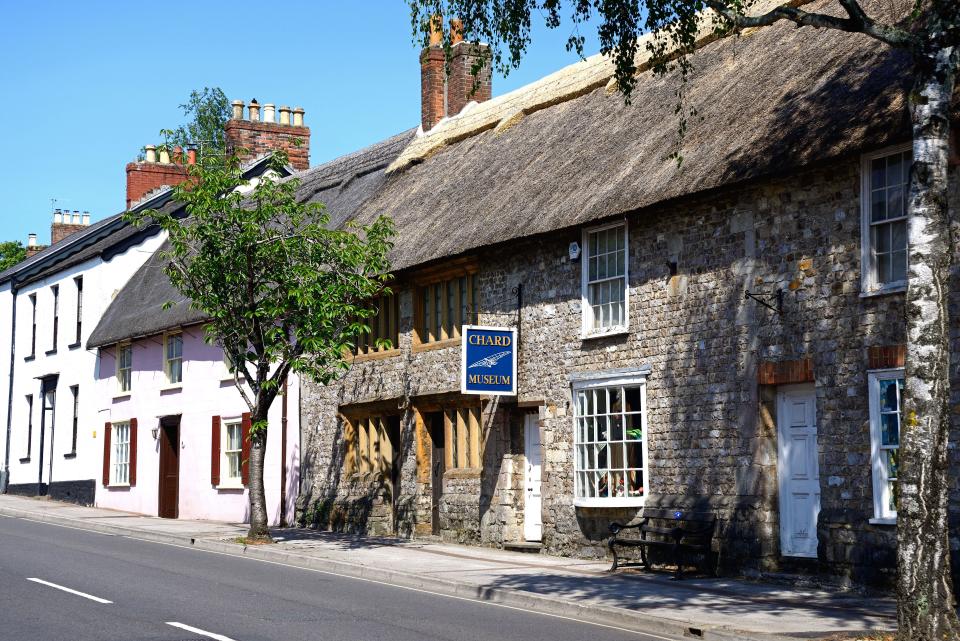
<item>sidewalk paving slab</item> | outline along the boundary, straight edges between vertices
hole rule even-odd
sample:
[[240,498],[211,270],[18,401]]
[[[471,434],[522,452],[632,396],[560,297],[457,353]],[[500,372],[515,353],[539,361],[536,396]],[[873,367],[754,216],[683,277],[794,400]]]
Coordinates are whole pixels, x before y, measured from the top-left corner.
[[17,496],[0,495],[0,514],[115,535],[184,546],[427,591],[469,599],[474,599],[670,637],[759,640],[816,639],[843,632],[889,631],[895,627],[895,602],[890,598],[864,598],[850,594],[737,579],[692,577],[673,582],[667,574],[632,571],[609,574],[609,562],[574,559],[469,546],[382,537],[363,537],[293,528],[272,530],[277,544],[245,546],[235,541],[247,533],[245,525],[206,521],[172,520]]

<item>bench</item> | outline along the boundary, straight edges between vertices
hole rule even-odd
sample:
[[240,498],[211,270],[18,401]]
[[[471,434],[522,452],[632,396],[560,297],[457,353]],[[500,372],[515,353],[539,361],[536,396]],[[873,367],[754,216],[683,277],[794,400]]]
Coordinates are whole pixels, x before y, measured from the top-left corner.
[[[608,546],[614,556],[611,571],[616,571],[620,565],[616,546],[631,547],[639,547],[643,566],[647,570],[651,570],[647,552],[649,548],[661,549],[666,552],[672,562],[676,564],[675,579],[681,580],[684,562],[694,554],[702,554],[709,564],[711,574],[716,575],[715,560],[711,545],[716,519],[715,514],[702,512],[687,512],[681,509],[661,509],[645,508],[641,520],[633,525],[625,525],[615,522],[610,524],[609,529],[612,534],[608,542]],[[631,529],[639,530],[639,538],[620,538],[621,533]]]

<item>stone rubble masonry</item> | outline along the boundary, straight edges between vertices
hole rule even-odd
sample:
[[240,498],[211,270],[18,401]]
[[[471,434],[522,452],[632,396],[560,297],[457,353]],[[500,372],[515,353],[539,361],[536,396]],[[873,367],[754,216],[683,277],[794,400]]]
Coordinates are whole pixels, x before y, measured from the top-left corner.
[[[543,549],[551,554],[602,559],[610,522],[636,520],[642,509],[574,507],[572,373],[650,366],[646,387],[649,463],[646,504],[715,510],[719,518],[714,544],[723,572],[755,575],[774,572],[817,574],[839,584],[890,584],[894,571],[896,527],[868,522],[873,516],[868,369],[900,364],[905,333],[903,293],[860,295],[860,161],[853,156],[834,163],[628,214],[630,332],[604,338],[581,338],[581,262],[568,259],[569,243],[583,241],[580,227],[478,250],[481,325],[511,325],[517,321],[515,286],[523,284],[518,366],[518,397],[483,400],[483,469],[445,473],[439,530],[444,540],[491,546],[521,539],[523,530],[523,413],[536,411],[541,429]],[[390,505],[376,483],[344,477],[341,412],[388,409],[402,416],[400,484],[394,516],[399,535],[431,533],[430,442],[423,415],[433,408],[475,402],[459,395],[460,346],[413,350],[414,285],[400,273],[396,287],[400,302],[400,341],[395,355],[354,363],[339,382],[326,386],[303,383],[302,396],[304,478],[298,512],[302,524],[354,531],[390,533]],[[780,555],[777,461],[777,385],[812,380],[816,390],[821,508],[817,530],[819,559],[791,559]],[[782,315],[743,297],[745,290],[785,293]],[[960,485],[950,478],[952,523],[960,522]],[[960,386],[952,386],[956,413],[951,439],[960,437]],[[960,324],[953,323],[951,337],[957,367],[960,362]],[[951,177],[951,203],[960,202],[957,169]],[[960,310],[955,294],[949,303],[955,318]],[[954,449],[952,467],[960,466],[960,450]],[[960,547],[955,525],[951,546]]]
[[231,119],[225,124],[225,134],[228,152],[238,153],[241,160],[245,161],[255,159],[271,152],[281,150],[287,153],[290,166],[299,171],[303,171],[309,168],[310,127],[249,120]]

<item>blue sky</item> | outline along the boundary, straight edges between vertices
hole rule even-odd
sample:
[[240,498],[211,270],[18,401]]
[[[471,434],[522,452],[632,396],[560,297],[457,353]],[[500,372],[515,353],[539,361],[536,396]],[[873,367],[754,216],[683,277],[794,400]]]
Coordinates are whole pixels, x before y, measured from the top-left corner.
[[[193,89],[219,85],[229,98],[303,106],[311,133],[311,164],[318,164],[418,124],[420,115],[418,48],[412,45],[408,6],[404,0],[281,2],[103,2],[41,2],[4,2],[0,28],[0,100],[4,113],[4,144],[0,159],[0,240],[26,240],[28,232],[37,232],[41,243],[48,242],[53,198],[59,208],[90,211],[93,221],[118,212],[124,207],[125,164],[135,159],[142,145],[159,142],[158,130],[177,126],[185,120],[179,107]],[[570,26],[551,31],[535,20],[534,41],[521,67],[505,78],[494,77],[494,96],[528,83],[579,58],[564,49]],[[585,28],[587,56],[599,50],[594,30]]]

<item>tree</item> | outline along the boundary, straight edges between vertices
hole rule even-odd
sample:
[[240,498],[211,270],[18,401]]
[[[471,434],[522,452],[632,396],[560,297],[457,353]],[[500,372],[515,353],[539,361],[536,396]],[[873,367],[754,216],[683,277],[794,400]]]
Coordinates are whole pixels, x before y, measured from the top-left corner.
[[167,136],[169,145],[184,148],[196,148],[200,157],[216,158],[224,156],[226,143],[224,132],[224,127],[231,114],[229,102],[223,91],[219,87],[209,88],[205,87],[202,91],[192,90],[187,102],[180,105],[185,116],[191,117],[190,121],[174,130],[163,131]]
[[26,248],[18,241],[6,241],[0,243],[0,271],[3,271],[15,265],[24,260],[27,256]]
[[[795,0],[757,10],[755,0],[570,0],[572,22],[576,27],[598,15],[601,52],[613,56],[615,78],[628,101],[634,84],[639,35],[654,34],[646,44],[655,74],[678,72],[686,79],[705,23],[704,10],[712,8],[715,28],[722,33],[769,26],[783,19],[801,26],[864,34],[890,47],[908,52],[913,62],[913,86],[907,97],[912,121],[913,149],[908,211],[909,266],[906,299],[907,352],[903,426],[900,447],[897,552],[898,640],[955,639],[960,635],[960,623],[954,611],[947,512],[950,363],[948,301],[953,250],[948,217],[948,155],[951,132],[951,106],[960,60],[960,3],[955,0],[907,0],[902,10],[886,7],[896,18],[883,20],[871,17],[860,0],[837,0],[839,10],[829,14],[802,10],[805,0]],[[427,43],[435,16],[452,15],[461,19],[464,38],[491,43],[490,62],[503,73],[518,64],[530,41],[531,12],[543,12],[549,28],[560,25],[562,0],[409,0],[415,38]],[[575,32],[566,45],[582,54],[583,38]],[[445,46],[450,52],[450,35],[445,34]]]
[[[332,230],[322,204],[298,202],[296,194],[298,179],[263,178],[250,193],[242,194],[237,188],[246,185],[238,158],[231,156],[226,162],[202,160],[189,168],[190,178],[174,189],[174,198],[184,204],[186,215],[153,211],[125,214],[133,223],[157,222],[169,235],[167,274],[173,285],[206,315],[205,340],[219,344],[233,365],[235,384],[251,413],[249,468],[250,539],[269,539],[268,521],[263,482],[264,454],[268,430],[267,413],[291,371],[325,384],[335,379],[347,365],[344,359],[357,335],[370,330],[363,322],[375,313],[370,301],[385,290],[393,223],[383,216],[368,226]],[[279,152],[270,159],[272,171],[281,176],[288,158]]]

